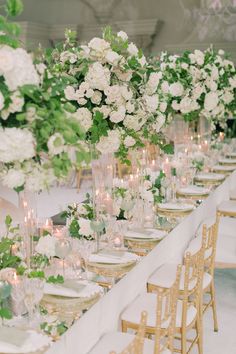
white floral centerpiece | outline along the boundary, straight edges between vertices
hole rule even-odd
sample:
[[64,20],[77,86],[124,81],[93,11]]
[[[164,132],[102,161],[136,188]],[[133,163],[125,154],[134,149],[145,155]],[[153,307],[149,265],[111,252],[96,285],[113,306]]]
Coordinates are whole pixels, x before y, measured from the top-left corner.
[[160,58],[160,62],[156,61],[156,70],[158,75],[161,75],[161,82],[157,87],[156,92],[161,95],[165,95],[167,106],[166,112],[172,115],[181,114],[186,121],[197,120],[201,115],[212,122],[212,127],[218,123],[223,127],[227,119],[235,114],[236,74],[234,63],[226,58],[224,51],[220,50],[217,52],[211,48],[204,51],[196,50],[193,52],[186,51],[181,55],[170,55],[163,52]]
[[60,92],[62,102],[66,102],[74,117],[81,125],[86,135],[87,142],[94,144],[100,153],[114,153],[125,161],[129,148],[135,149],[143,145],[143,140],[146,139],[160,144],[160,132],[165,120],[163,116],[156,117],[157,106],[156,97],[146,89],[147,73],[147,63],[142,51],[137,48],[134,43],[128,41],[128,35],[124,32],[113,33],[110,28],[106,28],[103,33],[103,38],[93,38],[88,44],[79,46],[76,43],[76,38],[72,31],[68,31],[65,44],[52,51],[47,57],[53,82],[60,82]]
[[[45,71],[45,65],[41,63],[34,64],[32,57],[25,49],[18,47],[18,41],[13,39],[10,35],[16,32],[16,25],[8,23],[3,17],[3,28],[7,32],[10,28],[12,33],[0,35],[0,171],[0,176],[2,184],[18,191],[25,189],[32,191],[39,191],[50,186],[58,180],[66,178],[76,161],[75,154],[79,155],[80,162],[85,155],[83,147],[80,142],[83,137],[79,122],[66,111],[66,107],[62,105],[56,94],[56,86],[52,89]],[[21,2],[8,0],[6,8],[8,16],[18,14],[21,9]]]

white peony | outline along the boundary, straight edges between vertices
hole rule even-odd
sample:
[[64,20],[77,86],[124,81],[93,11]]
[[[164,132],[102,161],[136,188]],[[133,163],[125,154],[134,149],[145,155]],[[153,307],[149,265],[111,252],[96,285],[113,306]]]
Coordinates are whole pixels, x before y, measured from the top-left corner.
[[124,41],[128,40],[128,34],[127,36],[126,32],[122,31],[119,31],[117,34],[118,38],[119,37]]
[[234,78],[229,78],[229,82],[232,88],[236,88],[236,77],[232,77]]
[[7,187],[12,189],[23,186],[25,182],[25,176],[23,172],[12,168],[13,169],[8,170],[7,173],[2,176],[2,181],[3,185]]
[[132,42],[128,45],[128,49],[127,49],[129,54],[132,56],[134,56],[138,55],[138,49],[134,43]]
[[227,91],[221,96],[223,97],[221,97],[226,104],[228,104],[233,101],[234,97],[233,93],[229,91]]
[[218,54],[220,55],[224,55],[225,53],[225,51],[221,49],[219,49]]
[[109,114],[111,113],[111,109],[110,107],[106,105],[102,105],[101,107],[96,107],[92,110],[95,112],[98,111],[102,113],[104,118],[104,119],[108,118]]
[[26,176],[25,189],[30,191],[33,192],[37,192],[41,191],[50,187],[55,183],[56,179],[54,172],[51,168],[48,168],[48,166],[44,167],[44,165],[34,165],[36,166],[31,166],[31,167]]
[[204,103],[204,107],[206,111],[211,111],[218,105],[219,99],[218,94],[215,92],[210,92],[206,94],[205,97]]
[[47,236],[40,237],[40,238],[35,248],[36,252],[49,258],[51,257],[55,257],[56,255],[56,247],[57,239],[54,237],[50,235],[45,235]]
[[80,229],[79,230],[80,235],[87,236],[87,237],[92,235],[93,233],[93,231],[91,227],[91,221],[83,218],[79,218],[78,221]]
[[209,89],[210,90],[214,92],[217,91],[217,83],[213,80],[211,79],[207,79],[209,80],[206,80],[206,85]]
[[12,101],[7,109],[9,113],[21,112],[24,104],[24,99],[21,95],[19,91],[15,91],[11,96],[11,99]]
[[85,77],[85,81],[88,85],[89,83],[90,88],[100,90],[104,90],[109,86],[110,82],[110,78],[111,74],[108,68],[105,67],[97,61],[90,66],[88,71]]
[[124,126],[129,129],[137,131],[139,131],[146,122],[146,119],[144,115],[145,113],[143,112],[142,114],[140,113],[133,115],[126,115],[126,116],[124,120]]
[[93,122],[92,119],[92,113],[86,108],[79,108],[73,115],[73,117],[77,119],[81,126],[84,130],[86,133],[91,127]]
[[110,121],[114,123],[118,123],[124,120],[126,112],[126,110],[124,106],[119,106],[118,110],[116,111],[112,111],[110,114]]
[[112,153],[117,152],[120,146],[120,133],[116,130],[111,130],[108,132],[108,136],[102,136],[96,146],[97,150],[101,152],[102,153]]
[[130,136],[126,136],[124,140],[124,144],[126,147],[130,147],[134,146],[136,142],[134,138]]
[[10,91],[15,91],[17,88],[27,84],[39,85],[40,79],[32,60],[31,56],[27,53],[24,49],[20,48],[15,49],[8,46],[2,46],[0,49],[0,75],[4,76],[6,84]]
[[169,90],[170,94],[174,97],[179,97],[183,95],[184,89],[183,85],[181,83],[177,82],[176,83],[172,83],[169,88]]
[[48,148],[50,156],[51,155],[56,155],[62,153],[65,149],[65,141],[63,137],[60,133],[56,133],[51,136],[50,137],[47,143]]
[[25,129],[15,128],[7,128],[3,129],[0,129],[0,161],[6,163],[17,161],[22,162],[25,160],[30,159],[35,156],[35,147],[36,143],[34,138],[32,134],[29,130]]
[[3,95],[0,91],[0,109],[1,111],[4,107],[4,104],[5,100]]

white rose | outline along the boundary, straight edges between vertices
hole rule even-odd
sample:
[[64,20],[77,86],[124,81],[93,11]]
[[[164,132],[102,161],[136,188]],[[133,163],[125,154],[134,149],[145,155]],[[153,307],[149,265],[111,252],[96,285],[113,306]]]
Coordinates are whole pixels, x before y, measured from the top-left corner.
[[8,108],[8,112],[13,113],[17,112],[21,112],[24,104],[24,99],[21,95],[19,91],[15,91],[11,96],[11,98],[12,102],[10,104]]
[[162,76],[162,73],[160,72],[156,73],[152,72],[149,77],[147,84],[147,94],[148,94],[152,95],[151,94],[155,93],[155,91],[156,91],[159,84],[160,80]]
[[104,118],[104,119],[108,118],[108,117],[111,112],[111,108],[109,106],[103,105],[100,107],[95,107],[93,111],[95,112],[98,111],[102,113]]
[[134,131],[139,131],[145,123],[146,121],[146,119],[143,112],[142,114],[128,115],[127,114],[124,120],[124,126],[129,129],[136,130]]
[[141,66],[145,66],[147,62],[145,56],[140,57],[142,58],[138,58],[138,62],[139,62]]
[[206,111],[212,111],[217,106],[219,101],[218,94],[215,92],[210,92],[206,94],[205,97],[204,103],[204,107]]
[[232,88],[236,88],[236,77],[231,78],[233,77],[229,78],[229,82]]
[[203,65],[204,63],[204,59],[205,57],[203,52],[199,50],[196,50],[194,51],[195,59],[198,65]]
[[65,149],[65,141],[63,137],[60,133],[56,133],[51,136],[50,137],[47,143],[48,148],[50,156],[51,155],[56,155],[62,153]]
[[182,96],[182,95],[184,91],[183,85],[181,83],[177,82],[176,83],[172,83],[169,88],[169,90],[170,94],[174,97],[178,97]]
[[85,78],[85,80],[89,85],[92,89],[96,89],[101,91],[106,89],[109,86],[110,82],[110,78],[111,74],[108,68],[105,67],[97,61],[90,66]]
[[75,100],[76,98],[75,90],[73,86],[67,86],[64,91],[65,97],[68,100]]
[[211,74],[211,78],[214,80],[218,80],[219,76],[219,72],[217,67],[215,65],[212,69]]
[[120,88],[120,92],[124,99],[127,101],[131,100],[133,98],[133,94],[132,90],[131,90],[126,86],[121,86]]
[[221,49],[219,49],[218,54],[223,56],[225,53],[225,51]]
[[114,71],[114,72],[119,80],[126,82],[129,82],[131,80],[132,76],[132,72],[131,70],[123,71],[119,70],[121,69],[117,69],[115,70]]
[[0,91],[0,109],[1,111],[4,107],[4,103],[5,101],[4,97]]
[[72,64],[76,62],[77,60],[77,55],[74,53],[67,51],[65,51],[61,53],[60,56],[60,60],[63,64],[64,63],[67,61],[68,61]]
[[128,49],[127,49],[129,54],[132,56],[136,56],[138,53],[138,49],[134,43],[132,42],[128,45]]
[[86,108],[79,108],[73,115],[73,117],[77,119],[81,126],[84,130],[86,133],[91,127],[93,122],[92,119],[92,113]]
[[56,247],[57,239],[54,237],[50,235],[45,235],[47,236],[40,237],[38,243],[35,248],[36,252],[49,258],[51,257],[55,257],[56,255]]
[[180,109],[180,104],[175,100],[174,100],[171,105],[172,108],[177,111]]
[[158,133],[161,129],[165,123],[165,119],[166,120],[164,115],[163,114],[159,114],[157,118],[156,117],[156,122],[155,122],[153,127],[156,132]]
[[87,101],[85,98],[81,98],[77,99],[78,104],[83,106],[84,105],[88,102]]
[[25,160],[30,159],[35,156],[35,147],[36,143],[34,138],[32,134],[29,130],[25,129],[15,128],[7,128],[3,129],[0,129],[0,161],[6,163],[17,161],[22,162]]
[[90,55],[95,57],[96,58],[101,59],[105,57],[106,53],[110,48],[110,44],[106,41],[103,39],[94,37],[88,44],[88,46],[90,50]]
[[194,111],[199,108],[199,106],[197,102],[186,96],[180,102],[179,107],[181,112],[185,114]]
[[167,102],[161,102],[159,108],[162,113],[164,113],[166,111],[167,107]]
[[94,90],[90,88],[86,91],[85,96],[87,98],[91,98],[93,96],[94,92]]
[[134,146],[136,142],[134,138],[130,136],[126,136],[124,140],[124,144],[126,147],[130,147]]
[[91,221],[83,218],[79,218],[78,221],[80,229],[79,230],[80,235],[87,236],[87,237],[92,235],[93,233],[93,231],[91,227]]
[[181,63],[181,67],[185,70],[187,70],[189,66],[187,63]]
[[169,85],[167,81],[163,81],[161,85],[161,89],[165,95],[166,94],[169,92]]
[[233,93],[228,91],[227,90],[224,94],[223,96],[222,94],[222,98],[225,103],[228,104],[233,101],[234,97]]
[[124,120],[126,112],[126,110],[124,106],[120,106],[117,111],[114,111],[110,113],[110,121],[114,123],[118,123]]
[[150,96],[144,96],[144,99],[146,106],[148,112],[153,113],[157,110],[159,102],[159,98],[157,94]]
[[115,52],[111,50],[109,50],[106,54],[105,58],[108,63],[112,65],[117,65],[118,63],[121,58],[121,56]]
[[99,105],[102,99],[102,93],[100,91],[96,90],[95,90],[91,98],[92,103],[98,105]]
[[2,180],[3,185],[7,187],[12,189],[23,186],[25,182],[25,176],[23,172],[19,170],[11,169],[9,170],[8,170],[6,174],[3,175]]
[[210,79],[208,80],[206,80],[206,85],[210,90],[215,92],[217,89],[217,83],[214,81]]
[[122,31],[119,31],[117,34],[118,38],[119,37],[124,41],[128,40],[128,34],[127,36],[126,32]]
[[134,103],[133,105],[129,100],[126,104],[126,109],[128,113],[133,113],[135,109]]
[[96,146],[97,150],[101,152],[102,153],[112,153],[117,152],[120,146],[120,134],[118,131],[114,130],[110,130],[108,133],[108,136],[102,136]]

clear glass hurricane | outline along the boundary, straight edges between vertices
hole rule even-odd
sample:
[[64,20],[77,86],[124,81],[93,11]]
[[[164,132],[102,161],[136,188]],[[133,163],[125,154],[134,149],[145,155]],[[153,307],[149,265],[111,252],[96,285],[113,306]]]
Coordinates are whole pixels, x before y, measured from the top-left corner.
[[72,248],[70,240],[66,238],[59,238],[56,243],[55,250],[56,256],[63,260],[63,275],[65,278],[65,258],[69,255],[72,250]]

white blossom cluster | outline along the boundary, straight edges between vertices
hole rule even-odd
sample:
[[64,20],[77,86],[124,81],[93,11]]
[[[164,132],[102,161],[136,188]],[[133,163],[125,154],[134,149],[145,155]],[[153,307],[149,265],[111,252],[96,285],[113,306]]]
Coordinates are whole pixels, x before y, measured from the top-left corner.
[[189,120],[196,119],[201,116],[211,120],[213,128],[215,123],[219,123],[224,126],[226,119],[234,115],[234,107],[232,104],[235,98],[236,86],[236,70],[233,62],[225,58],[225,53],[220,49],[217,53],[211,48],[204,51],[196,50],[192,53],[186,52],[181,55],[169,55],[166,53],[162,53],[159,66],[156,75],[162,76],[162,80],[155,92],[157,92],[160,96],[165,95],[165,102],[167,102],[167,109],[172,115],[179,113]]

